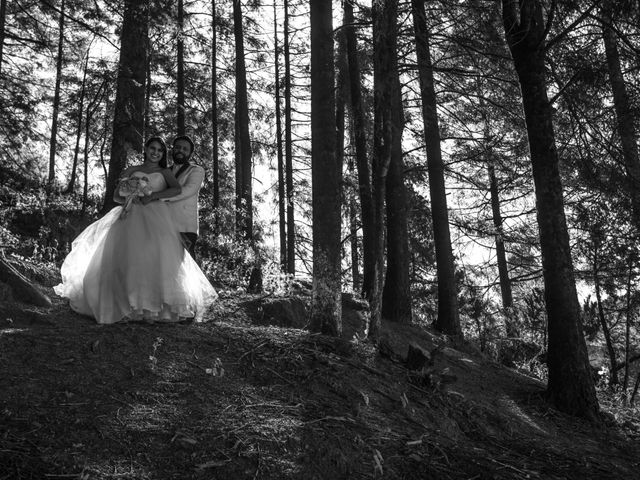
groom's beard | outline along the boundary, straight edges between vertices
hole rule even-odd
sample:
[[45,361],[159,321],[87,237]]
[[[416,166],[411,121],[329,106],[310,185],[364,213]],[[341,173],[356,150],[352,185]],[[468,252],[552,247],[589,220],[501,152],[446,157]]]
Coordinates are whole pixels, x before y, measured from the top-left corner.
[[172,158],[174,163],[179,164],[183,164],[188,163],[190,156],[185,156],[180,153],[178,154],[172,154]]

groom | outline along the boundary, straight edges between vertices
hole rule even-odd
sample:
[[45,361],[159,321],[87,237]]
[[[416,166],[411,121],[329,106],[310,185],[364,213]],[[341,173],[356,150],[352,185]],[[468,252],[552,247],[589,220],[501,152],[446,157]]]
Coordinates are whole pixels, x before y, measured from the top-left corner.
[[174,209],[174,217],[184,245],[194,259],[196,259],[195,246],[198,236],[199,228],[198,205],[198,194],[204,180],[205,172],[203,167],[189,162],[194,150],[194,144],[190,137],[182,135],[174,139],[172,149],[173,164],[171,169],[183,189],[179,195],[166,199]]

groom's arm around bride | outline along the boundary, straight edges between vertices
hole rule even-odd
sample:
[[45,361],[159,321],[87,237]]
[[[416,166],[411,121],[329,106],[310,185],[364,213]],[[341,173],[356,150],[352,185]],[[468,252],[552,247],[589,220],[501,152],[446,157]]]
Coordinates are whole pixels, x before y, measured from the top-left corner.
[[195,260],[195,246],[198,236],[199,230],[198,195],[204,181],[205,173],[204,168],[196,164],[190,163],[194,148],[193,142],[187,135],[176,137],[173,142],[172,152],[173,164],[171,169],[182,188],[180,195],[165,199],[172,207],[177,229],[180,233],[185,247]]

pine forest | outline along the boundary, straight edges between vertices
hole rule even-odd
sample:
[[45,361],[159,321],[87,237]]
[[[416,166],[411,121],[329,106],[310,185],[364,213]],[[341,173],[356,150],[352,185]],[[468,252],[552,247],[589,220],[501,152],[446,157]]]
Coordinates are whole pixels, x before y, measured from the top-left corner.
[[[0,479],[62,478],[395,479],[539,479],[636,478],[640,443],[640,2],[631,0],[0,0],[0,366]],[[118,208],[119,178],[147,160],[147,140],[162,137],[175,161],[177,139],[186,135],[193,141],[191,161],[204,169],[195,262],[219,295],[200,323],[153,325],[133,322],[98,326],[52,290],[61,280],[60,269],[82,231]]]

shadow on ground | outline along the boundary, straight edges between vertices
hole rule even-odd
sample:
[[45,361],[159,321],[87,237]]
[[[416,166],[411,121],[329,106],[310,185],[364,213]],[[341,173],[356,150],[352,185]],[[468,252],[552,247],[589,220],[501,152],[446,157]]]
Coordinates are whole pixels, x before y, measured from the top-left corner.
[[[489,361],[477,353],[456,351],[445,339],[419,327],[385,325],[385,339],[393,354],[382,357],[368,342],[352,338],[358,329],[352,325],[348,339],[331,339],[298,329],[255,324],[262,297],[223,298],[202,324],[185,325],[122,324],[104,327],[73,313],[60,301],[49,312],[14,303],[0,303],[0,479],[76,478],[81,479],[374,479],[601,479],[636,478],[640,460],[638,438],[624,437],[615,425],[595,427],[549,409],[542,399],[542,383]],[[404,356],[409,341],[435,354],[430,381],[412,375],[393,355]]]

